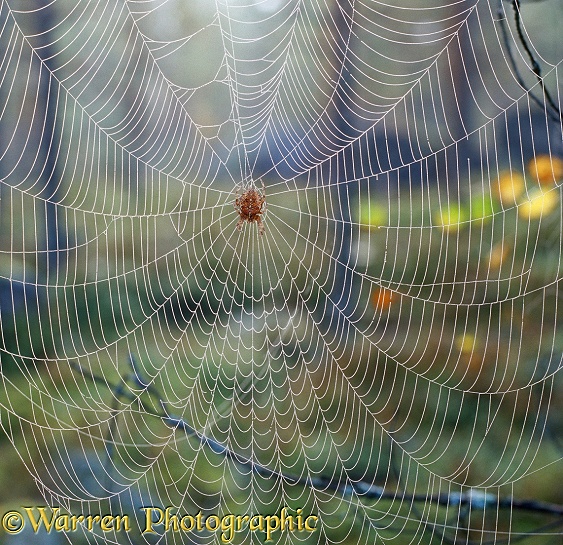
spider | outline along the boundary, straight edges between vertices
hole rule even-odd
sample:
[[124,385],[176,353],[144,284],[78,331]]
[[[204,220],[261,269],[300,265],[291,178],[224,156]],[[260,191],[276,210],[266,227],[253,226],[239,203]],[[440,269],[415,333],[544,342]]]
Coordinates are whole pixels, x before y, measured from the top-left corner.
[[258,225],[259,234],[263,236],[265,229],[261,216],[265,213],[266,197],[264,184],[262,181],[262,189],[259,190],[254,187],[249,187],[239,196],[239,189],[237,189],[237,197],[235,201],[234,206],[239,215],[239,219],[236,225],[237,230],[241,230],[245,221],[251,223],[256,222]]

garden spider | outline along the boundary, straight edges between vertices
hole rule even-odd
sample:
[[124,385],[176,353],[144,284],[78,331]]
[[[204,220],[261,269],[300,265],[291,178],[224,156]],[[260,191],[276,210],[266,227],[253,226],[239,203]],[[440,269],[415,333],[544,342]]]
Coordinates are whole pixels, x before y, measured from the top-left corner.
[[257,223],[260,236],[264,234],[265,228],[262,219],[265,210],[266,200],[265,187],[262,180],[262,189],[259,190],[252,186],[247,189],[239,196],[240,187],[236,190],[237,197],[235,201],[234,206],[239,216],[239,219],[236,225],[237,230],[241,230],[244,222]]

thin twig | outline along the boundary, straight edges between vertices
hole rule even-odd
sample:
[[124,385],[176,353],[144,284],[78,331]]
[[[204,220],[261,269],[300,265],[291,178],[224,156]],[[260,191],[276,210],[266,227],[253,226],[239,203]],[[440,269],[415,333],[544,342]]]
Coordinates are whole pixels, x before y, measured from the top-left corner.
[[[535,76],[542,90],[543,95],[549,107],[546,111],[548,116],[553,120],[557,122],[561,122],[561,111],[553,99],[543,80],[541,68],[532,51],[526,38],[522,24],[520,9],[520,0],[512,0],[511,3],[514,13],[517,36],[531,63],[531,70]],[[545,109],[545,105],[529,88],[521,75],[514,57],[509,39],[505,21],[504,10],[499,8],[499,20],[503,39],[513,71],[519,84],[528,92],[532,99],[541,109]]]
[[[545,105],[528,87],[520,73],[519,69],[513,54],[509,39],[508,31],[505,23],[506,19],[503,11],[499,9],[499,19],[503,40],[513,72],[519,85],[526,90],[526,91],[532,99],[541,109],[545,109]],[[548,113],[552,119],[556,120],[553,113],[549,110]]]
[[[146,413],[162,420],[164,424],[174,429],[183,431],[186,435],[197,439],[201,445],[247,469],[253,473],[268,478],[274,478],[282,480],[289,484],[307,487],[324,493],[331,491],[343,497],[349,497],[355,494],[365,499],[386,500],[398,500],[409,503],[421,503],[454,507],[468,507],[475,510],[483,510],[489,508],[502,508],[546,514],[561,518],[560,524],[563,524],[563,505],[532,500],[519,500],[511,497],[503,498],[475,489],[470,489],[466,492],[453,492],[430,495],[424,494],[411,494],[397,490],[389,491],[366,480],[355,481],[348,479],[343,481],[326,477],[296,476],[272,469],[256,462],[197,430],[183,418],[169,414],[168,406],[156,388],[143,378],[134,358],[130,356],[130,363],[134,371],[133,380],[145,390],[139,396],[129,392],[120,385],[114,388],[114,392],[126,399],[137,402]],[[71,367],[93,382],[108,385],[106,380],[71,361]],[[153,396],[162,410],[156,411],[141,399],[143,393]]]

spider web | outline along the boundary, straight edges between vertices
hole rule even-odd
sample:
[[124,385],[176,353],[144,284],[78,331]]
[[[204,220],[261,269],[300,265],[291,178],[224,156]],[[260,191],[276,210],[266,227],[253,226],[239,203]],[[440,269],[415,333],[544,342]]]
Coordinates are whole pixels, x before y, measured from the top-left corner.
[[[0,154],[1,423],[5,436],[6,482],[22,463],[32,482],[16,493],[7,483],[2,489],[2,505],[50,505],[77,514],[129,514],[132,531],[89,529],[23,535],[30,543],[215,543],[225,536],[217,529],[141,532],[147,505],[191,515],[279,515],[281,510],[317,516],[315,530],[273,531],[274,543],[559,543],[562,517],[522,509],[523,504],[563,503],[556,476],[561,474],[561,338],[560,325],[562,133],[560,106],[562,47],[557,33],[562,6],[555,0],[526,4],[478,1],[388,3],[364,0],[68,1],[37,2],[10,0],[0,2]],[[238,194],[264,187],[263,235],[256,223],[243,222],[234,204]],[[243,528],[232,536],[231,543],[264,543],[266,530]]]

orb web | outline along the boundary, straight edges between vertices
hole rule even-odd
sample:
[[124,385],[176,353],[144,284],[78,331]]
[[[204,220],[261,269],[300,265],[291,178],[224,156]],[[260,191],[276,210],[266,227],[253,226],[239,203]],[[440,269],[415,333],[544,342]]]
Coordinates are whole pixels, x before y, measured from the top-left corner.
[[[185,3],[173,0],[90,2],[5,0],[0,3],[0,223],[2,427],[9,470],[23,464],[31,483],[18,495],[76,514],[119,513],[131,516],[131,530],[78,527],[53,534],[54,543],[262,543],[268,538],[280,543],[558,543],[561,535],[561,493],[552,482],[561,469],[561,335],[559,331],[563,157],[560,92],[563,51],[556,34],[562,7],[554,0],[531,3],[468,1],[247,0]],[[210,524],[188,530],[157,520],[168,506],[172,515],[202,515]],[[213,525],[231,515],[260,517],[231,533]],[[280,517],[284,508],[296,524],[266,532],[265,516]],[[239,197],[249,191],[265,200],[241,211]],[[149,506],[154,508],[153,531],[144,531]],[[314,517],[311,528],[297,524],[297,515]]]

